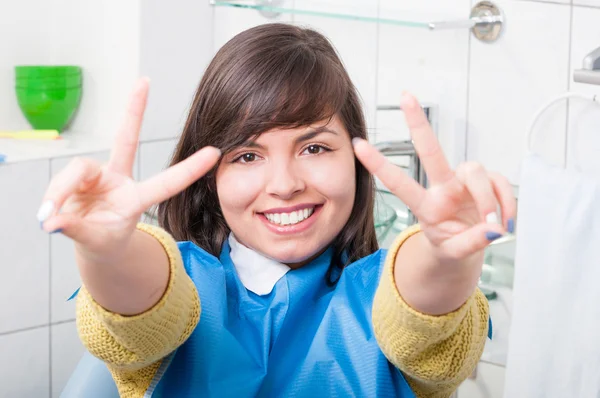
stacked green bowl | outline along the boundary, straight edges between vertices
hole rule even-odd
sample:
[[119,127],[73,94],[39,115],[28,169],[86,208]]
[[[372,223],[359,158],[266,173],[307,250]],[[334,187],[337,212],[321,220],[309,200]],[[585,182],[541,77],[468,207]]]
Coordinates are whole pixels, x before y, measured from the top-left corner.
[[82,69],[77,66],[15,66],[15,89],[20,109],[33,128],[45,130],[55,130],[62,132],[71,121],[80,103],[82,92]]

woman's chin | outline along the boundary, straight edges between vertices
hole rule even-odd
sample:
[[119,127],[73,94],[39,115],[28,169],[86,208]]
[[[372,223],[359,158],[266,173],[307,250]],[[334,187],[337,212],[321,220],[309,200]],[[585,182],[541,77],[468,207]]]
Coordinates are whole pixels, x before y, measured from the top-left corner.
[[265,255],[272,259],[288,266],[293,269],[298,268],[308,263],[319,255],[324,251],[322,250],[318,250],[316,251],[294,251],[271,253],[265,253]]

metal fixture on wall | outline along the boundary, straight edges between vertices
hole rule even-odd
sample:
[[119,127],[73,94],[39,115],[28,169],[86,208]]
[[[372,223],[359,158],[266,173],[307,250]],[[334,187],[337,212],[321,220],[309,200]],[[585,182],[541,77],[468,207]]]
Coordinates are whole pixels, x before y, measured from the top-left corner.
[[573,77],[575,82],[590,84],[600,85],[600,46],[588,54],[587,54],[582,63],[582,68],[574,70]]
[[429,28],[433,30],[442,29],[447,29],[470,28],[474,36],[478,39],[485,42],[492,42],[498,39],[503,30],[504,16],[500,8],[490,1],[481,1],[474,5],[471,11],[470,18],[465,20],[443,21],[429,23]]

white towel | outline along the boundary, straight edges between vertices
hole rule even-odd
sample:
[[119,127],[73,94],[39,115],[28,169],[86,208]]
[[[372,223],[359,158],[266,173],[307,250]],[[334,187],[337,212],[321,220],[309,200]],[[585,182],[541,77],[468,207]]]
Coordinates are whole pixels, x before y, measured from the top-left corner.
[[519,197],[513,311],[509,341],[504,398],[577,398],[600,397],[600,181],[592,176],[552,166],[537,156],[531,155],[524,162]]

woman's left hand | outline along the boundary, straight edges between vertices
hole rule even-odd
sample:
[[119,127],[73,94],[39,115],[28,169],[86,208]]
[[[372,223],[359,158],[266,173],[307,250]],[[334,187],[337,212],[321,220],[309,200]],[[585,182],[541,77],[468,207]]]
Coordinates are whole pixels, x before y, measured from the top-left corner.
[[[506,231],[513,232],[516,203],[511,186],[506,178],[496,173],[486,171],[481,164],[474,162],[467,162],[458,166],[456,170],[451,169],[421,107],[413,96],[405,94],[401,103],[416,151],[426,172],[429,183],[429,189],[425,189],[398,167],[393,164],[374,147],[364,140],[354,139],[354,148],[356,156],[371,173],[379,178],[388,189],[408,206],[418,219],[423,232],[432,246],[435,257],[442,262],[452,262],[464,259],[483,250],[490,242],[504,235]],[[500,221],[496,216],[499,205],[502,216]]]

